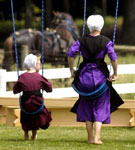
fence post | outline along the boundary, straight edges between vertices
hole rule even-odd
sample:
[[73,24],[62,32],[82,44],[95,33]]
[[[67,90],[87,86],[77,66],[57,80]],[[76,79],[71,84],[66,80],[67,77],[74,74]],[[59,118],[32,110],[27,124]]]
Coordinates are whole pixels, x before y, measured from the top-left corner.
[[4,69],[0,69],[0,93],[6,92],[6,70]]
[[28,45],[22,45],[21,48],[21,68],[23,68],[23,63],[25,58],[28,54]]

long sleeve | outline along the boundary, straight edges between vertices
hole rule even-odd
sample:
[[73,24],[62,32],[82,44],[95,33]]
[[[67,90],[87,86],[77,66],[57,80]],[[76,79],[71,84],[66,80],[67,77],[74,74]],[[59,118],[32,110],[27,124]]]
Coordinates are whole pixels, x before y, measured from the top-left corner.
[[22,90],[22,85],[20,81],[18,81],[14,84],[13,89],[13,93],[16,94],[21,92]]
[[46,91],[47,92],[52,92],[52,86],[51,82],[49,82],[46,78],[42,77],[42,89]]
[[80,44],[78,40],[74,42],[69,49],[67,53],[67,56],[71,57],[75,57],[75,56],[80,50]]
[[114,49],[112,41],[111,43],[110,41],[107,45],[107,51],[108,55],[112,62],[113,61],[117,59],[117,55]]

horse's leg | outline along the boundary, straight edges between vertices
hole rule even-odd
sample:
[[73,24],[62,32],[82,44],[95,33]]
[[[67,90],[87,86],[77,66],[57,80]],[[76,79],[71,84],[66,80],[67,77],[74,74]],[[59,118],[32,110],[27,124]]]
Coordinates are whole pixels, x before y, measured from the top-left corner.
[[7,38],[4,43],[4,53],[3,68],[6,69],[8,71],[12,70],[11,69],[11,67],[13,63],[13,39],[11,36]]

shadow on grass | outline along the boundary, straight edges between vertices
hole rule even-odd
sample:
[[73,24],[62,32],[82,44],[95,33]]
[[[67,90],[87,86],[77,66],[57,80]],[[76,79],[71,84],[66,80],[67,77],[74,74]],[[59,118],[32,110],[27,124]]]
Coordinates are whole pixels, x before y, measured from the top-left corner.
[[88,144],[86,140],[82,139],[84,140],[80,139],[63,139],[59,138],[61,139],[56,138],[58,139],[50,138],[40,138],[40,136],[37,140],[33,141],[29,138],[30,139],[26,141],[22,138],[23,139],[19,138],[1,138],[0,141],[3,142],[8,142],[6,141],[11,142],[34,142],[45,143],[49,143],[47,144],[52,143],[59,143],[57,144],[62,143],[77,144],[81,143],[82,144]]
[[19,142],[17,141],[21,142],[25,142],[24,141],[23,137],[21,140],[21,138],[15,139],[17,138],[1,138],[0,141],[2,142],[6,141],[13,142]]
[[84,144],[82,143],[87,144],[87,141],[86,140],[76,139],[54,139],[48,138],[50,139],[39,139],[41,138],[37,139],[37,141],[39,141],[44,142],[42,141],[54,143],[61,143],[61,142],[65,143],[63,142],[68,143],[80,143]]

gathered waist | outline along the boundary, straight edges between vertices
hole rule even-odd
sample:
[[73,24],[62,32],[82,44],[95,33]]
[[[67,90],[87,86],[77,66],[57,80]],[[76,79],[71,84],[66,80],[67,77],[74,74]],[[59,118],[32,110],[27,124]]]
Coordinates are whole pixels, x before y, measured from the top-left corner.
[[42,93],[38,90],[36,91],[26,91],[28,92],[23,91],[23,95],[21,96],[30,97],[32,95],[33,95],[37,96],[42,97]]
[[92,63],[96,64],[99,63],[103,63],[104,61],[104,59],[102,58],[94,58],[90,59],[84,58],[83,61],[85,63]]
[[42,93],[39,91],[26,91],[28,92],[24,91],[23,90],[23,95],[21,97],[22,102],[24,102],[28,100],[32,95],[34,95],[38,97],[42,97]]

